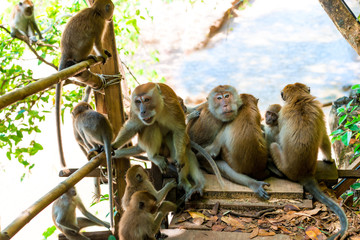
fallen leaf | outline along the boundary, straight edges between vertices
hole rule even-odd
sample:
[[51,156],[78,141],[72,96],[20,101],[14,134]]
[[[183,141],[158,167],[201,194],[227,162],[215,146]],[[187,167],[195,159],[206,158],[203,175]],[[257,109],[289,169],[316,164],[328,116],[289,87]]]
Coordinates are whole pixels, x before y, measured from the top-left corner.
[[275,231],[276,231],[280,228],[278,226],[274,225],[273,224],[270,228]]
[[216,223],[213,221],[208,221],[205,223],[205,227],[206,226],[210,228]]
[[194,218],[193,221],[194,224],[198,225],[198,226],[203,224],[204,223],[204,219],[202,218]]
[[203,214],[198,212],[197,212],[188,211],[188,212],[191,216],[191,217],[195,219],[196,218],[204,218],[202,219],[207,220],[210,219]]
[[259,229],[258,237],[259,236],[272,236],[276,235],[276,233],[272,231],[268,231],[264,229]]
[[301,209],[299,207],[293,204],[288,204],[284,206],[284,211],[288,212],[289,211],[298,211]]
[[219,202],[215,202],[217,203],[215,204],[210,212],[212,215],[216,215],[218,212],[220,203]]
[[212,228],[213,231],[221,231],[227,227],[228,226],[224,225],[216,224],[217,225],[213,225]]
[[292,232],[287,229],[283,226],[279,226],[279,228],[284,232],[282,233],[288,234],[292,234]]
[[245,228],[245,226],[237,219],[233,217],[229,216],[230,217],[224,216],[220,219],[224,222],[231,226],[239,228]]
[[215,223],[218,219],[218,217],[217,216],[212,216],[207,219],[210,221],[214,221]]
[[255,228],[251,233],[249,237],[251,239],[256,237],[257,235],[258,237],[259,229],[260,228]]
[[304,214],[312,216],[317,214],[321,209],[322,208],[315,208],[315,209],[304,211],[301,212],[304,213]]
[[326,239],[325,235],[321,233],[321,232],[318,228],[314,226],[309,226],[311,227],[306,228],[305,233],[306,231],[306,235],[311,239],[314,240],[321,240]]

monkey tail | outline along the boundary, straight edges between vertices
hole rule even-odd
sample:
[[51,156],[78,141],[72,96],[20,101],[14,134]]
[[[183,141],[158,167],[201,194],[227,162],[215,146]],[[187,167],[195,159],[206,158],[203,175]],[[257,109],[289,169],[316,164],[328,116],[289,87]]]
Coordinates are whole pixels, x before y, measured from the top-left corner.
[[110,218],[110,229],[113,233],[114,227],[114,222],[113,203],[113,189],[112,182],[113,184],[112,173],[112,157],[111,150],[112,152],[111,143],[111,139],[105,139],[104,142],[104,149],[106,157],[107,165],[108,180],[109,190]]
[[307,191],[308,191],[318,200],[324,204],[336,214],[339,218],[341,226],[341,230],[337,233],[329,237],[328,239],[331,240],[335,239],[338,235],[343,236],[347,230],[348,228],[348,221],[344,211],[341,208],[338,204],[320,190],[318,183],[315,179],[314,177],[310,177],[300,181],[300,182],[304,187]]
[[[64,156],[63,146],[62,144],[61,125],[61,106],[62,86],[62,82],[58,82],[56,86],[55,101],[55,113],[56,125],[58,144],[59,154],[61,166],[66,169],[66,162]],[[65,68],[66,61],[66,57],[62,55],[60,61],[58,69],[59,71]]]
[[191,140],[190,143],[191,143],[191,147],[195,149],[199,152],[207,159],[213,170],[216,176],[218,181],[222,188],[224,188],[225,184],[222,177],[220,172],[216,163],[210,155],[198,144]]

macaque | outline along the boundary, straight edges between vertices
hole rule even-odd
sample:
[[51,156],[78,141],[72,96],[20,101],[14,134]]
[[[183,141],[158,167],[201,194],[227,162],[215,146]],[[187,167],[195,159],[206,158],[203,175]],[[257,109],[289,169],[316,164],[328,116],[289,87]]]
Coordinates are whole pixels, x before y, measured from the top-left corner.
[[20,0],[20,2],[16,5],[14,7],[11,14],[10,21],[11,31],[11,35],[14,39],[16,37],[20,38],[25,37],[29,39],[30,43],[38,41],[35,35],[35,31],[39,35],[39,39],[43,38],[41,33],[36,23],[34,13],[34,3],[30,0]]
[[86,102],[79,102],[74,108],[72,113],[74,129],[80,137],[82,141],[77,142],[80,144],[83,143],[85,149],[91,149],[88,151],[97,151],[99,152],[103,149],[105,152],[107,162],[107,166],[109,190],[110,212],[110,223],[112,231],[113,229],[113,198],[112,194],[113,190],[112,185],[112,163],[111,154],[112,156],[111,142],[113,138],[113,132],[111,124],[107,118],[103,115],[93,110],[90,104]]
[[[110,227],[109,223],[103,221],[99,219],[95,216],[86,210],[80,198],[77,194],[75,187],[72,187],[65,193],[56,200],[54,202],[52,208],[52,218],[55,225],[69,240],[91,240],[80,233],[80,231],[83,228],[91,226],[104,226],[109,229]],[[77,207],[86,218],[82,217],[76,217],[76,209]]]
[[265,116],[265,121],[266,125],[265,126],[265,137],[267,144],[268,149],[270,145],[273,142],[278,142],[279,127],[278,124],[279,113],[281,109],[281,105],[277,104],[271,104],[266,111]]
[[139,165],[135,165],[127,170],[126,175],[126,187],[125,192],[122,198],[122,207],[125,211],[129,205],[131,197],[135,192],[140,191],[146,191],[155,196],[158,204],[163,200],[164,200],[170,190],[177,186],[175,181],[168,182],[160,191],[156,191],[153,185],[150,181],[147,173],[144,168]]
[[[71,18],[67,24],[62,35],[60,44],[61,52],[61,56],[58,69],[59,71],[89,58],[94,58],[90,54],[93,48],[97,56],[101,56],[103,59],[103,63],[105,63],[107,58],[111,56],[111,55],[108,51],[103,49],[102,42],[103,33],[107,22],[112,20],[114,5],[111,0],[95,0],[94,4],[90,7],[84,9]],[[55,107],[56,117],[56,125],[58,140],[59,153],[62,167],[66,168],[66,163],[64,157],[62,142],[60,117],[62,88],[62,81],[56,85]]]
[[321,108],[321,103],[314,98],[310,93],[310,88],[302,83],[288,84],[281,93],[282,99],[286,102],[280,111],[279,121],[279,143],[274,142],[270,146],[271,154],[277,168],[289,179],[301,183],[307,191],[308,191],[316,198],[337,214],[340,220],[341,230],[327,239],[334,239],[339,235],[344,235],[348,227],[348,222],[345,214],[338,204],[322,192],[314,176],[316,169],[318,152],[319,147],[324,154],[328,162],[332,162],[331,153],[331,145],[326,130],[324,118],[324,114]]
[[119,240],[141,240],[148,239],[155,240],[155,234],[160,230],[160,226],[163,218],[170,212],[176,210],[176,206],[174,203],[167,201],[162,202],[158,208],[157,203],[157,198],[149,192],[145,191],[136,191],[131,197],[130,202],[128,207],[121,218],[119,225]]
[[[173,90],[165,84],[148,82],[135,88],[131,97],[131,105],[130,118],[121,129],[112,145],[113,149],[120,148],[138,133],[138,145],[131,148],[133,152],[140,151],[138,152],[146,151],[149,160],[158,166],[163,173],[167,167],[166,154],[167,151],[171,158],[177,162],[179,170],[179,183],[189,195],[194,192],[198,192],[202,194],[205,179],[201,172],[195,155],[191,149],[190,140],[185,130],[185,117],[177,96]],[[213,160],[211,167],[217,168]]]
[[258,100],[253,96],[249,94],[241,94],[240,97],[242,105],[238,112],[237,116],[229,123],[225,125],[217,135],[212,144],[205,148],[212,157],[218,156],[222,151],[221,158],[226,161],[218,161],[219,167],[224,177],[229,179],[237,183],[247,186],[255,192],[259,196],[265,199],[269,199],[268,193],[264,190],[264,186],[268,186],[270,184],[264,182],[255,180],[256,179],[262,180],[268,176],[268,172],[266,168],[268,156],[268,153],[265,140],[261,128],[261,116],[257,106]]

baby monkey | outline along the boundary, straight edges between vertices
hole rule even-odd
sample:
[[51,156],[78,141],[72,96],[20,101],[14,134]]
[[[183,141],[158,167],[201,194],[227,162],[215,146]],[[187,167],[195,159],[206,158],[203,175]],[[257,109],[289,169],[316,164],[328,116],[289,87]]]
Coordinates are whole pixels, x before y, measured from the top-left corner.
[[147,173],[143,167],[139,165],[135,165],[127,170],[126,177],[126,187],[124,195],[122,199],[122,209],[126,210],[130,203],[131,196],[138,191],[146,191],[155,196],[158,204],[163,200],[164,200],[170,190],[177,186],[175,181],[168,182],[160,191],[156,191],[156,190],[151,182]]
[[[56,200],[54,201],[52,209],[52,215],[53,221],[56,227],[70,240],[91,240],[80,233],[80,231],[83,228],[96,225],[100,226],[104,226],[109,229],[110,227],[109,223],[103,221],[99,219],[95,216],[86,210],[80,198],[77,194],[75,187],[72,187],[65,193]],[[83,213],[86,218],[82,217],[76,217],[76,207]]]
[[119,225],[119,240],[141,240],[148,239],[155,240],[155,234],[159,231],[162,220],[169,212],[176,210],[176,205],[173,203],[168,201],[164,201],[158,206],[156,197],[150,193],[146,191],[136,191],[131,197],[129,205],[125,212],[121,218]]

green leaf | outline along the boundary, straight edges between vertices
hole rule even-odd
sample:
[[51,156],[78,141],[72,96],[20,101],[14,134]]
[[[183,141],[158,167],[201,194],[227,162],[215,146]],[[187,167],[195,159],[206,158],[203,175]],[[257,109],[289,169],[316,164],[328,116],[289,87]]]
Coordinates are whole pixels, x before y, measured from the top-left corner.
[[346,119],[347,115],[344,115],[340,117],[339,120],[339,125],[341,125]]
[[360,183],[353,183],[355,184],[351,185],[351,188],[356,189],[354,190],[360,189]]
[[52,235],[56,230],[56,227],[54,226],[48,228],[47,229],[45,232],[44,231],[42,235],[43,235],[45,239],[46,239]]
[[349,131],[345,133],[341,138],[341,140],[345,146],[348,146],[352,135],[352,132]]
[[347,104],[346,108],[349,109],[350,108],[352,103],[353,103],[354,99],[353,99]]
[[360,88],[360,84],[356,84],[352,86],[351,89],[359,89]]
[[345,131],[342,129],[338,129],[334,131],[329,135],[332,136],[337,135],[342,133]]
[[340,107],[338,108],[337,109],[337,113],[341,113],[345,111],[345,108],[344,107]]
[[108,240],[116,240],[115,236],[111,235],[108,237]]

